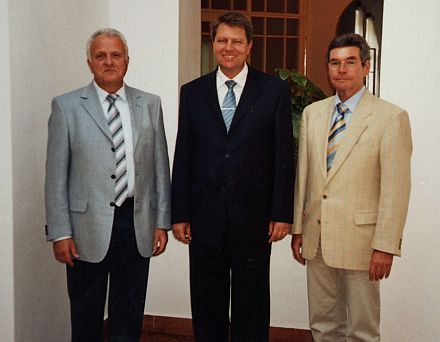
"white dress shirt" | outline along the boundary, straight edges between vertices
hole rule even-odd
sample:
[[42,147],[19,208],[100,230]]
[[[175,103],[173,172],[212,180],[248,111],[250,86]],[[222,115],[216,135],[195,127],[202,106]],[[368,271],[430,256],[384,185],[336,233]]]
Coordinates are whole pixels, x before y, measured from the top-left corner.
[[[360,101],[366,90],[365,86],[363,86],[359,91],[344,102],[344,103],[347,107],[350,110],[344,115],[344,119],[347,129],[351,122],[352,116],[357,106]],[[334,104],[334,109],[329,129],[332,129],[331,128],[336,120],[336,118],[338,114],[337,108],[336,106],[341,102],[343,102],[339,97],[337,93],[336,92]]]
[[[238,106],[240,98],[242,94],[246,81],[248,73],[248,67],[246,63],[243,68],[233,79],[237,84],[234,86],[233,91],[235,95],[236,101],[236,105]],[[223,102],[228,90],[228,88],[225,83],[226,81],[230,80],[221,70],[220,66],[217,71],[216,82],[218,98],[220,107],[222,106]]]

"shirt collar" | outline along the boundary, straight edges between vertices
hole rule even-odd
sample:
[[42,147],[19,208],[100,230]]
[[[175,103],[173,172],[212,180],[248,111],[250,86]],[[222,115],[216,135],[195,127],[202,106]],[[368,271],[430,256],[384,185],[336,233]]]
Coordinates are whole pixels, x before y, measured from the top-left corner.
[[[366,90],[365,86],[363,86],[359,91],[344,102],[345,105],[347,106],[351,113],[354,113],[354,111],[356,108],[359,102]],[[337,93],[336,95],[335,98],[334,106],[338,105],[339,103],[343,102],[339,97]]]
[[[106,99],[109,93],[97,85],[96,81],[93,81],[93,83],[97,92],[100,103],[106,103],[107,100]],[[126,101],[125,82],[123,85],[115,94],[117,94],[121,100],[125,102]]]
[[[233,79],[240,87],[244,88],[246,82],[248,71],[248,67],[246,62],[243,68]],[[217,72],[217,86],[224,85],[227,80],[231,80],[222,72],[220,67],[218,67]]]

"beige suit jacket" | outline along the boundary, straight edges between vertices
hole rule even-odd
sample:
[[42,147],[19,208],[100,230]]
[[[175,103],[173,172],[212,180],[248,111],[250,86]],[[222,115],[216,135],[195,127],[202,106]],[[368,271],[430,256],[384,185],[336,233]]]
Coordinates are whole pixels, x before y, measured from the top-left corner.
[[351,122],[340,142],[331,170],[327,174],[326,165],[327,138],[334,104],[334,96],[308,106],[304,111],[301,123],[295,195],[293,234],[302,234],[303,239],[302,252],[304,258],[309,260],[315,257],[320,237],[324,261],[331,267],[356,270],[368,270],[373,249],[391,253],[400,256],[403,230],[406,219],[410,190],[410,159],[412,151],[411,131],[407,112],[396,106],[380,99],[366,91],[353,114]]

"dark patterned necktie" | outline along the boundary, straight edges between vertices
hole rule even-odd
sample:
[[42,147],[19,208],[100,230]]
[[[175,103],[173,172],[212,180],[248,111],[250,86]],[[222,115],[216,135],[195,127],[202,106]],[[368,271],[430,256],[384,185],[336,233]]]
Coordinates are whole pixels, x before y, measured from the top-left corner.
[[226,128],[228,132],[236,109],[236,100],[235,95],[233,90],[234,86],[238,83],[232,80],[229,80],[225,82],[225,83],[228,88],[228,90],[223,102],[221,109]]

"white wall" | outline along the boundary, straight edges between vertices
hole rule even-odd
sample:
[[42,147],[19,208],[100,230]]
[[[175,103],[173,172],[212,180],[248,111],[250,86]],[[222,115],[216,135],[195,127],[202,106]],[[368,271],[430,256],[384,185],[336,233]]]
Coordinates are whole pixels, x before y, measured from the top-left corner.
[[[178,95],[179,89],[179,66],[178,62],[179,48],[179,1],[175,0],[148,1],[132,0],[122,6],[120,0],[110,0],[110,25],[120,30],[127,38],[130,54],[130,66],[125,80],[128,84],[146,91],[157,94],[161,97],[164,115],[164,122],[168,143],[170,161],[172,159],[177,128]],[[151,260],[145,312],[156,315],[189,317],[189,298],[187,256],[186,250],[174,241],[169,233],[169,244],[165,254]]]
[[[9,1],[9,12],[2,12],[9,14],[9,48],[1,51],[10,51],[10,81],[11,125],[6,126],[11,129],[12,152],[13,218],[14,238],[0,244],[13,243],[14,273],[15,341],[67,341],[69,334],[69,314],[64,267],[54,261],[50,244],[45,242],[44,227],[45,222],[43,192],[45,152],[47,132],[47,120],[49,115],[51,97],[83,85],[91,79],[85,63],[85,42],[92,31],[106,23],[108,16],[108,6],[106,1],[19,0]],[[1,332],[2,341],[13,341],[4,338]],[[2,320],[9,315],[2,315]]]
[[196,37],[201,34],[201,16],[200,3],[193,0],[179,0],[179,46],[178,50],[179,54],[179,59],[178,63],[179,67],[179,85],[186,83],[200,76],[201,65],[201,40]]
[[0,52],[0,73],[1,77],[0,86],[0,100],[2,111],[1,117],[2,123],[2,132],[0,135],[0,159],[1,163],[0,172],[0,269],[2,273],[0,280],[0,335],[6,341],[13,341],[14,337],[14,300],[13,251],[13,229],[12,176],[11,126],[11,101],[9,43],[9,29],[8,6],[7,1],[0,1]]
[[414,147],[412,161],[412,189],[409,213],[404,235],[402,258],[395,260],[394,268],[390,279],[382,283],[382,322],[383,340],[404,342],[421,341],[438,341],[440,334],[439,316],[440,298],[440,269],[439,265],[440,255],[440,206],[440,177],[438,176],[440,168],[439,136],[440,128],[439,91],[440,69],[439,57],[440,53],[440,3],[435,0],[416,1],[412,0],[386,0],[384,9],[382,55],[381,97],[398,104],[409,112],[412,129]]

